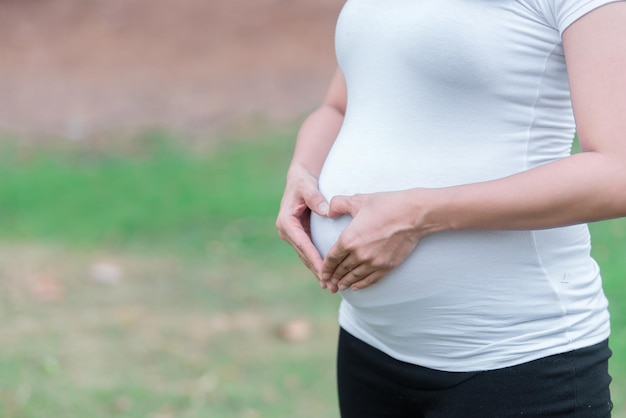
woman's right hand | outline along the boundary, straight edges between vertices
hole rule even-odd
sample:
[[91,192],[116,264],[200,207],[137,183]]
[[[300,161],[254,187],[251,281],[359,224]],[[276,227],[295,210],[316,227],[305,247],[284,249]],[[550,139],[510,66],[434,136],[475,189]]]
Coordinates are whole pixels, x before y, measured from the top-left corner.
[[311,211],[322,216],[327,216],[329,206],[324,197],[318,189],[317,177],[302,167],[291,167],[287,176],[286,185],[276,222],[276,226],[279,232],[279,236],[293,247],[306,267],[314,273],[322,285],[322,287],[326,287],[321,279],[322,258],[311,239],[310,220]]
[[331,283],[327,284],[321,280],[322,258],[311,239],[310,220],[311,211],[323,217],[328,215],[329,205],[318,189],[318,177],[327,156],[342,126],[346,109],[347,95],[345,80],[340,70],[337,69],[322,105],[311,114],[303,123],[299,131],[291,164],[287,176],[286,185],[276,223],[280,237],[293,247],[303,262],[317,277],[323,287],[337,293],[337,286]]

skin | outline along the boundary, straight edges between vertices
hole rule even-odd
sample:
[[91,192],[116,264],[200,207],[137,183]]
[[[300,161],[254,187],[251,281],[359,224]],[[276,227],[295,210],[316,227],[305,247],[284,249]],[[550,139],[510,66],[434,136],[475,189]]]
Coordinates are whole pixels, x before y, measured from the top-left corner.
[[293,156],[287,175],[285,189],[276,222],[279,236],[293,247],[304,264],[315,274],[323,288],[329,287],[333,292],[337,292],[337,286],[332,285],[328,286],[327,282],[321,280],[321,275],[323,260],[311,241],[310,234],[309,221],[311,210],[322,216],[328,216],[329,204],[318,190],[318,178],[325,159],[342,125],[346,107],[346,90],[345,81],[340,71],[337,69],[322,105],[305,120],[299,131]]
[[[294,247],[305,264],[317,277],[322,287],[334,292],[347,289],[358,290],[371,286],[400,264],[418,244],[421,238],[434,232],[450,230],[516,230],[549,228],[626,216],[626,24],[626,2],[616,2],[601,7],[587,14],[571,25],[562,35],[574,112],[582,153],[511,176],[493,181],[439,189],[412,189],[401,191],[335,197],[327,203],[317,188],[317,181],[324,161],[341,125],[346,106],[345,81],[338,70],[322,105],[304,122],[299,133],[293,158],[287,176],[286,187],[276,223],[280,236]],[[308,219],[311,211],[334,218],[348,213],[353,219],[323,260],[311,241]]]

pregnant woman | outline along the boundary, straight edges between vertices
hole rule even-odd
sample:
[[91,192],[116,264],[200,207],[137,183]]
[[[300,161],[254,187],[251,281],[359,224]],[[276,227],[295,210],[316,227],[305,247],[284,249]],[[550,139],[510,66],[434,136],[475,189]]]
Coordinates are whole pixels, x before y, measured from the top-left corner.
[[[301,125],[277,221],[280,236],[291,244],[325,289],[342,296],[337,371],[340,409],[343,418],[401,418],[609,417],[612,406],[609,391],[608,358],[609,316],[598,267],[590,255],[590,238],[586,222],[626,216],[626,3],[611,0],[347,0],[335,30],[338,69],[322,105]],[[575,131],[584,152],[570,155]]]

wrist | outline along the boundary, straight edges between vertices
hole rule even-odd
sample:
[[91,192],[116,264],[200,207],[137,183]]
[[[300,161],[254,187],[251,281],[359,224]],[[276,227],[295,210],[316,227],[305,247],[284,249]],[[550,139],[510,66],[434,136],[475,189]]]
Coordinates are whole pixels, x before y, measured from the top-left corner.
[[294,161],[293,160],[287,171],[286,175],[287,179],[293,178],[312,177],[317,181],[319,174],[309,168],[305,163]]
[[433,233],[446,231],[456,229],[456,225],[450,211],[452,199],[452,189],[448,188],[426,189],[420,188],[411,190],[411,212],[413,216],[414,227],[417,235],[420,238]]

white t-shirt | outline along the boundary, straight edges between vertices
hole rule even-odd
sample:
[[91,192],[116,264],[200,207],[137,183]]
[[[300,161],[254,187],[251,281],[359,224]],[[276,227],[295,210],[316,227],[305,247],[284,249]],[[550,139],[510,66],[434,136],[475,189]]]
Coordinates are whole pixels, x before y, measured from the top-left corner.
[[[441,187],[497,179],[569,156],[575,130],[561,38],[563,31],[580,16],[612,0],[348,0],[339,18],[336,35],[337,57],[347,82],[348,104],[344,123],[325,164],[318,184],[326,197],[421,187]],[[501,368],[595,344],[609,336],[609,315],[597,265],[590,255],[590,238],[586,224],[567,227],[532,231],[466,231],[437,233],[424,238],[405,262],[375,285],[360,291],[343,291],[339,323],[350,333],[399,360],[445,371],[471,371]],[[312,216],[312,236],[324,256],[350,220],[348,216],[334,220]]]

